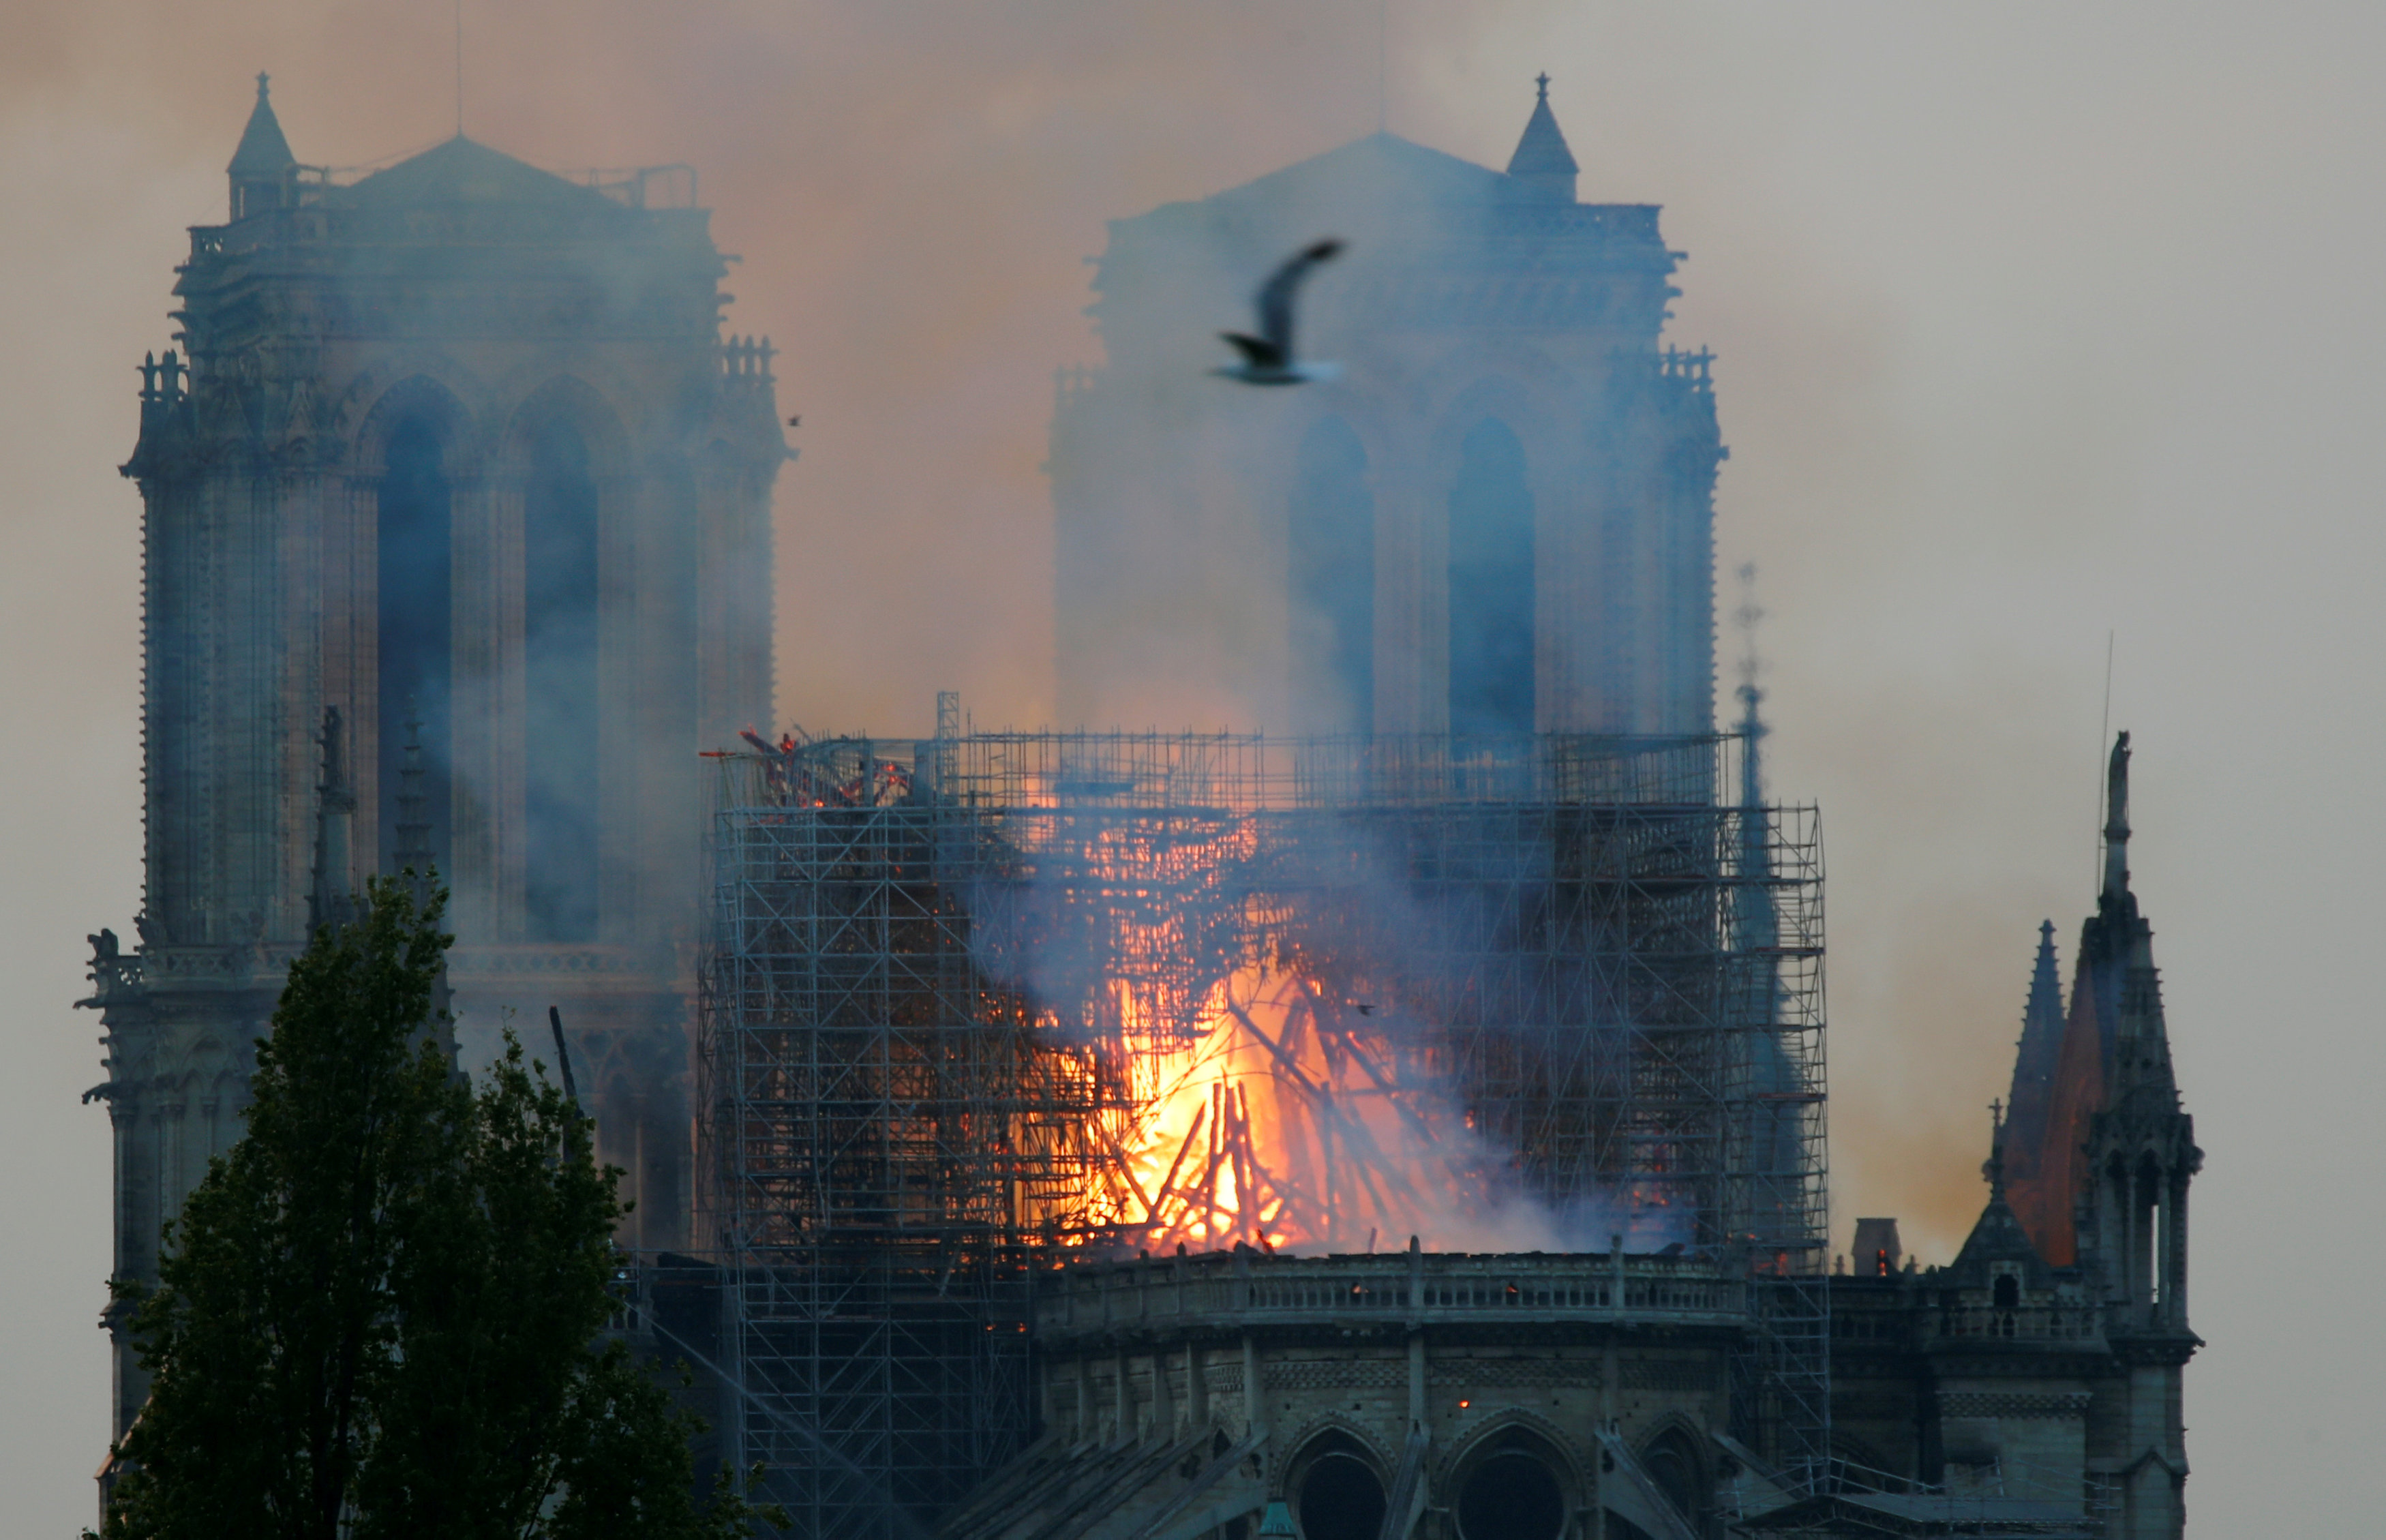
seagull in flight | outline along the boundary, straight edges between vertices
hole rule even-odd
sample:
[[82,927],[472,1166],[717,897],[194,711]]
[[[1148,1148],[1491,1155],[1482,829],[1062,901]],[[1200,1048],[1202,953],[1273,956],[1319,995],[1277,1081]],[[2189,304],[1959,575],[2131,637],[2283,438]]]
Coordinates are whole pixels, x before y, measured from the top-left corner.
[[1334,380],[1339,374],[1339,366],[1327,363],[1301,363],[1295,358],[1293,305],[1297,290],[1314,268],[1343,251],[1344,242],[1330,237],[1309,245],[1283,263],[1259,290],[1256,299],[1259,336],[1223,332],[1220,335],[1241,354],[1241,363],[1214,369],[1215,374],[1251,384],[1281,385]]

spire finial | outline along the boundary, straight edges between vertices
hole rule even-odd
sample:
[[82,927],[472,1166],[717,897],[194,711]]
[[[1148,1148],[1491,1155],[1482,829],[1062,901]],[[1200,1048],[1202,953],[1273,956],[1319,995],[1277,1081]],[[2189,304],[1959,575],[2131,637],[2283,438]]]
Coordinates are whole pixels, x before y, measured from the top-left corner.
[[1551,77],[1544,71],[1536,76],[1538,101],[1546,102]]
[[270,76],[268,72],[260,70],[257,75],[257,95],[260,101],[267,99],[270,94]]
[[2128,819],[2129,733],[2126,730],[2117,733],[2108,761],[2106,797],[2107,820],[2103,831],[2105,842],[2104,894],[2116,898],[2128,891],[2129,883],[2127,850],[2130,832]]
[[2005,1164],[2004,1159],[2004,1107],[2002,1099],[1993,1099],[1990,1107],[1992,1116],[1992,1139],[1990,1158],[1983,1164],[1982,1174],[1991,1186],[1992,1200],[2001,1201],[2004,1198]]

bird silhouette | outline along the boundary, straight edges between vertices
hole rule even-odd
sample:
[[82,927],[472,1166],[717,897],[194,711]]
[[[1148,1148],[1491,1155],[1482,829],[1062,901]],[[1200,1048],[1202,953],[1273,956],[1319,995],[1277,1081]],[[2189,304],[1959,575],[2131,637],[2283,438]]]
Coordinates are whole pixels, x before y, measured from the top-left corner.
[[1337,364],[1300,362],[1294,349],[1294,300],[1300,284],[1316,267],[1344,250],[1344,242],[1330,237],[1312,244],[1283,263],[1259,290],[1255,299],[1259,334],[1220,333],[1241,356],[1241,363],[1214,369],[1212,373],[1250,384],[1279,385],[1332,380],[1340,374]]

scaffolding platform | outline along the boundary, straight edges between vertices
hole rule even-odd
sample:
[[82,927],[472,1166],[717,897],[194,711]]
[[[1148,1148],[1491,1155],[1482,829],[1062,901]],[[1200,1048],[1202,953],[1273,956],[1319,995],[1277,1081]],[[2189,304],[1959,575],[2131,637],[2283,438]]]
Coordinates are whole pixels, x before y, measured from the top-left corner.
[[[1814,809],[1732,802],[1739,738],[1277,739],[1226,734],[960,733],[943,710],[936,738],[787,740],[718,758],[710,853],[713,912],[700,990],[701,1217],[725,1273],[724,1358],[740,1389],[733,1444],[809,1537],[887,1540],[928,1526],[1032,1436],[1029,1345],[1037,1280],[1065,1258],[1184,1245],[1347,1250],[1413,1211],[1416,1186],[1502,1184],[1599,1251],[1643,1222],[1753,1281],[1740,1435],[1788,1471],[1819,1471],[1828,1452],[1820,846]],[[1379,1178],[1404,1129],[1433,1148],[1488,1151],[1463,1163]],[[1229,1047],[1258,1069],[1217,1070]],[[1219,1079],[1188,1099],[1187,1074]]]

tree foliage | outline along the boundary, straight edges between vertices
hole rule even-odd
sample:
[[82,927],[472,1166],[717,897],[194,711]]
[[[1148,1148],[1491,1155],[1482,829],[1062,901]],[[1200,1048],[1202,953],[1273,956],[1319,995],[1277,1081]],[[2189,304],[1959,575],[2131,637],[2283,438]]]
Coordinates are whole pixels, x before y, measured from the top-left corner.
[[442,897],[420,908],[398,883],[372,883],[357,923],[323,930],[292,969],[268,1039],[260,1042],[246,1136],[213,1163],[171,1230],[157,1287],[135,1297],[135,1331],[153,1391],[118,1452],[122,1471],[104,1521],[107,1540],[373,1540],[444,1536],[519,1540],[726,1540],[749,1534],[757,1515],[724,1478],[706,1503],[692,1492],[691,1419],[618,1341],[605,1344],[618,1171],[594,1163],[590,1122],[525,1059],[514,1038],[478,1091],[455,1070],[433,1006],[443,953]]

